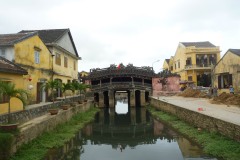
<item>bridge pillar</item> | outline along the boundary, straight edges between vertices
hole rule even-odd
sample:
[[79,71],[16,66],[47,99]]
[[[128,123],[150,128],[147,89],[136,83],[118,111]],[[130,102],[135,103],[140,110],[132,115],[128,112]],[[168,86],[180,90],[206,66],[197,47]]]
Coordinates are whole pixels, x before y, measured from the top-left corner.
[[104,96],[103,92],[99,92],[99,107],[102,108],[104,107]]
[[145,106],[146,105],[145,94],[145,90],[141,90],[141,96],[140,94],[141,102],[141,106]]
[[136,99],[135,101],[135,90],[134,89],[130,91],[130,107],[135,107],[136,104],[135,103]]
[[114,91],[113,90],[109,90],[108,92],[109,104],[110,109],[111,108],[115,107],[114,100]]

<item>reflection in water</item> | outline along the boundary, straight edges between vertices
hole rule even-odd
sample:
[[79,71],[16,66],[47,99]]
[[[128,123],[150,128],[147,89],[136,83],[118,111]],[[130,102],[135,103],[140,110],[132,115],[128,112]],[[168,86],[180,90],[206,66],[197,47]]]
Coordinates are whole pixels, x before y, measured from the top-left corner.
[[138,160],[144,159],[155,160],[173,160],[192,159],[197,160],[212,159],[203,154],[200,148],[183,137],[173,130],[163,124],[163,123],[152,118],[150,116],[144,107],[128,108],[128,112],[125,114],[116,113],[115,108],[107,108],[102,110],[97,114],[94,122],[88,125],[64,146],[58,149],[50,150],[45,160],[73,159],[90,160]]

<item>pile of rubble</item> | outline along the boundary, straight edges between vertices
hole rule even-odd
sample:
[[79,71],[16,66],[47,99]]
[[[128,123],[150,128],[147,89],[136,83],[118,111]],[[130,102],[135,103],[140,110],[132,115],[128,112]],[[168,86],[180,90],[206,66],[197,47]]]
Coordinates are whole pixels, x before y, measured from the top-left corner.
[[[222,93],[218,96],[214,97],[210,100],[211,103],[218,104],[235,105],[240,106],[240,95],[236,94],[231,94],[224,92]],[[212,97],[205,92],[195,89],[193,89],[189,87],[189,88],[186,89],[182,92],[177,95],[180,96],[187,97],[202,98],[210,98]]]
[[201,91],[196,89],[193,89],[189,87],[182,92],[177,95],[180,96],[187,97],[202,98],[207,98],[207,96],[208,98],[207,93]]
[[223,92],[223,94],[222,92],[219,96],[215,97],[211,100],[212,103],[216,103],[220,104],[223,103],[221,104],[232,105],[236,105],[240,106],[240,95],[235,94],[231,94]]

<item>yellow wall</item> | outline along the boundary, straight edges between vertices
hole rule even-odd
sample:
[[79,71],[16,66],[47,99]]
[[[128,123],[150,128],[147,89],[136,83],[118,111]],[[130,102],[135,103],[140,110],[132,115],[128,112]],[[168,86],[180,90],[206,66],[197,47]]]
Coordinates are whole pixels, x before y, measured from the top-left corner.
[[[21,67],[25,69],[28,71],[28,76],[24,76],[24,82],[23,89],[28,89],[29,84],[33,85],[33,89],[29,91],[31,95],[31,101],[34,103],[36,101],[37,89],[37,82],[39,82],[39,79],[45,79],[49,80],[51,78],[51,74],[50,72],[52,67],[51,60],[51,55],[49,51],[45,45],[37,35],[34,36],[29,38],[14,45],[15,55],[15,62],[19,64],[26,65]],[[36,48],[40,49],[40,63],[38,64],[35,63],[34,50],[35,52]],[[29,77],[31,77],[32,81],[28,81]]]
[[165,59],[163,65],[163,70],[170,70],[169,65]]
[[89,73],[84,71],[80,72],[80,74],[82,77],[87,76],[88,76]]
[[[77,80],[78,78],[78,60],[75,58],[74,58],[68,54],[61,50],[56,48],[54,48],[53,51],[54,54],[56,55],[56,53],[61,54],[61,65],[57,65],[55,62],[55,60],[56,56],[55,55],[54,57],[53,64],[54,72],[58,73],[54,75],[54,79],[61,79],[63,83],[67,83],[68,80],[72,81],[73,80]],[[64,67],[64,57],[67,57],[68,61],[68,68]],[[74,60],[76,64],[76,68],[74,71]]]
[[[6,73],[0,73],[0,80],[1,80],[5,81],[4,80],[14,83],[16,88],[23,88],[24,81],[23,76],[23,75],[12,74]],[[19,99],[13,98],[12,98],[10,102],[11,108],[11,112],[18,111],[18,110],[22,110],[23,109],[23,105],[21,101]],[[0,114],[7,113],[8,111],[8,103],[4,103],[2,104],[1,102],[0,107]]]
[[[213,79],[215,87],[216,86],[218,86],[218,75],[222,73],[227,73],[232,74],[232,80],[233,86],[236,92],[240,91],[240,82],[239,84],[240,79],[240,75],[239,71],[240,65],[240,56],[237,55],[228,51],[219,62],[215,67],[214,70],[214,75]],[[224,92],[229,93],[229,89],[219,89],[219,93],[220,93]]]

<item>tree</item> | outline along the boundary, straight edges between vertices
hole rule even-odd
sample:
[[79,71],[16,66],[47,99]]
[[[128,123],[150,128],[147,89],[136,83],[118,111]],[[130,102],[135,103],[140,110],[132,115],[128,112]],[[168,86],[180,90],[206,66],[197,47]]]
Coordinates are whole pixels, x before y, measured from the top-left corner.
[[51,93],[51,97],[54,104],[54,97],[55,99],[54,95],[54,91],[60,88],[61,88],[61,82],[57,80],[49,80],[48,82],[44,83],[41,87],[45,89],[46,91],[50,91]]
[[74,92],[74,88],[72,84],[73,83],[65,83],[67,84],[63,83],[62,82],[62,86],[61,89],[62,87],[62,92],[63,92],[65,96],[65,100],[66,100],[66,96],[65,92],[68,90],[72,90],[70,91]]
[[90,86],[82,83],[77,82],[73,82],[72,84],[74,88],[74,91],[77,90],[79,91],[80,97],[81,99],[81,95],[82,91],[86,91],[87,88],[90,88]]
[[0,97],[4,97],[4,95],[7,99],[8,107],[8,123],[11,123],[11,115],[10,117],[11,109],[11,105],[10,101],[12,97],[18,98],[23,104],[23,106],[24,108],[27,102],[27,99],[29,95],[30,94],[26,91],[28,90],[21,89],[17,89],[15,88],[15,84],[7,82],[0,81]]

